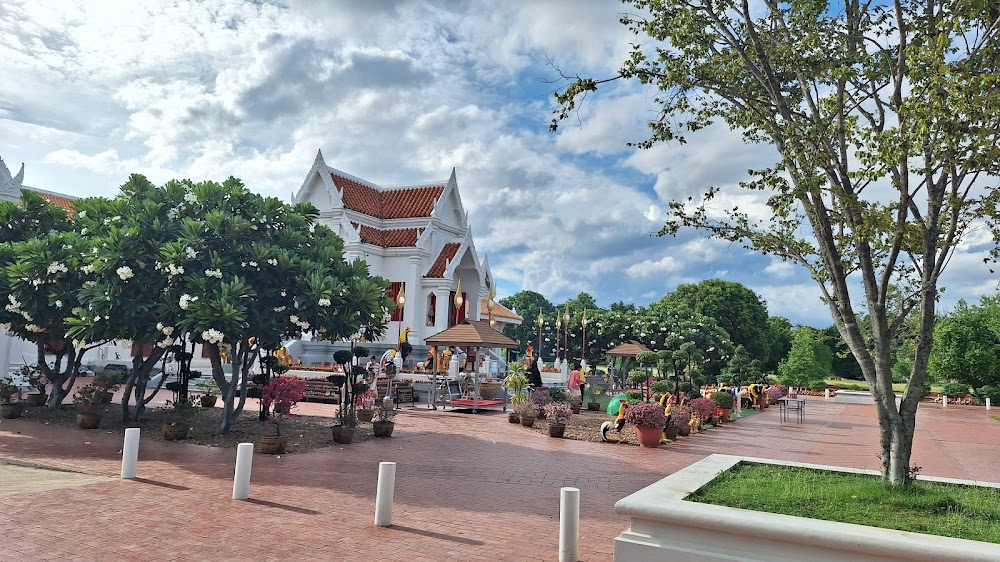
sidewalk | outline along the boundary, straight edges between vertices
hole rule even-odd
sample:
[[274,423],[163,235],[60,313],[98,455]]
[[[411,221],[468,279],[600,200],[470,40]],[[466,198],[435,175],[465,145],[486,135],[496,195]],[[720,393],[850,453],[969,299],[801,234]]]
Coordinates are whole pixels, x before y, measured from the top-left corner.
[[[250,502],[232,501],[231,496],[235,451],[175,443],[142,441],[138,481],[118,481],[122,437],[101,431],[68,430],[16,420],[0,420],[0,458],[113,478],[109,481],[0,497],[7,524],[0,527],[6,560],[414,560],[555,560],[558,553],[559,488],[566,485],[581,488],[581,551],[583,560],[612,560],[612,539],[629,525],[626,519],[613,514],[614,501],[714,452],[877,469],[877,425],[873,406],[836,404],[810,398],[804,424],[779,423],[777,408],[652,451],[628,446],[550,439],[511,423],[500,412],[475,414],[403,409],[393,437],[297,455],[274,457],[255,454]],[[1000,427],[983,408],[926,406],[919,411],[913,463],[923,467],[921,474],[995,481],[995,459],[1000,458]],[[393,527],[385,529],[372,526],[378,461],[398,462]],[[304,404],[302,415],[334,411],[319,404]]]

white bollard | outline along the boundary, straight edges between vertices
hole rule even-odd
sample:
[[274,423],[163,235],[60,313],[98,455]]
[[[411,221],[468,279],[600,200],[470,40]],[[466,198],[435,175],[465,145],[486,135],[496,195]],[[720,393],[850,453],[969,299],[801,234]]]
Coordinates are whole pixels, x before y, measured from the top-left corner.
[[948,399],[947,395],[942,395],[942,400],[943,408],[946,408],[948,404]]
[[238,500],[245,500],[249,499],[251,473],[254,443],[240,443],[237,450],[237,454],[232,498]]
[[387,527],[391,526],[396,465],[396,462],[380,462],[379,467],[374,521],[375,525],[383,527]]
[[560,517],[559,540],[559,562],[577,562],[578,558],[579,524],[580,498],[580,489],[572,487],[562,487],[560,491]]
[[829,400],[830,398],[830,391],[829,389],[825,389],[824,392],[824,399]]
[[121,479],[135,479],[137,474],[137,469],[138,453],[140,438],[140,428],[126,428],[122,453],[122,458]]
[[986,409],[988,412],[991,408],[991,400],[988,396],[986,399]]

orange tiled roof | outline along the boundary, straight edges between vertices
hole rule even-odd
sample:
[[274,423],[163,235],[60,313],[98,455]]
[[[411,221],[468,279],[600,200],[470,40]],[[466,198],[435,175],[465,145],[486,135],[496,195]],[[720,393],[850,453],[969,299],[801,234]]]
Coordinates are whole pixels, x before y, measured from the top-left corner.
[[73,217],[75,213],[75,205],[72,199],[69,198],[36,191],[35,193],[53,205],[60,208],[64,209],[70,217]]
[[446,244],[425,276],[429,278],[442,278],[449,261],[454,258],[460,246],[459,242]]
[[345,208],[381,219],[394,219],[424,217],[429,217],[433,210],[435,202],[443,193],[445,186],[432,186],[405,188],[398,188],[382,190],[346,177],[331,173],[332,178],[336,186],[341,192]]
[[[360,224],[360,237],[362,242],[382,247],[412,247],[416,245],[417,239],[421,233],[421,229],[414,228],[406,229],[402,229],[380,230],[366,225]],[[359,223],[351,222],[355,228],[359,227]]]
[[[501,304],[495,301],[493,309],[493,316],[497,318],[501,318],[518,321],[518,322],[523,321],[523,318]],[[487,300],[482,300],[481,302],[480,317],[486,319],[489,317],[489,309]]]

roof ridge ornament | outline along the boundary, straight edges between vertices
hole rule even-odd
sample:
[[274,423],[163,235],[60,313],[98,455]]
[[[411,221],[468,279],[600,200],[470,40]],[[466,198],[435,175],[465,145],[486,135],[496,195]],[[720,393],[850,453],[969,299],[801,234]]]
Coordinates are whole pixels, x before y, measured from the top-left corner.
[[12,176],[10,172],[2,158],[0,158],[0,189],[7,191],[16,192],[23,188],[23,183],[25,168],[24,162],[22,163],[19,171],[16,175]]

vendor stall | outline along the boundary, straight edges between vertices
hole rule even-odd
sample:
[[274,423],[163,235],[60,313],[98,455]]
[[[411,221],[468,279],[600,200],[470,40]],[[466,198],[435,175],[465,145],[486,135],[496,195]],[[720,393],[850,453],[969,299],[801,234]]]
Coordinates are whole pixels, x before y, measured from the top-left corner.
[[[426,344],[434,346],[433,368],[431,377],[432,389],[429,405],[435,409],[439,406],[458,408],[471,408],[474,412],[483,408],[501,406],[506,412],[507,402],[506,391],[502,390],[491,399],[484,396],[484,390],[490,391],[494,389],[483,381],[487,375],[476,370],[462,372],[457,357],[458,353],[452,354],[449,348],[476,348],[476,356],[481,356],[483,348],[517,348],[517,343],[491,327],[488,321],[466,321],[425,339]],[[442,364],[442,356],[446,356],[450,359],[446,364]]]

